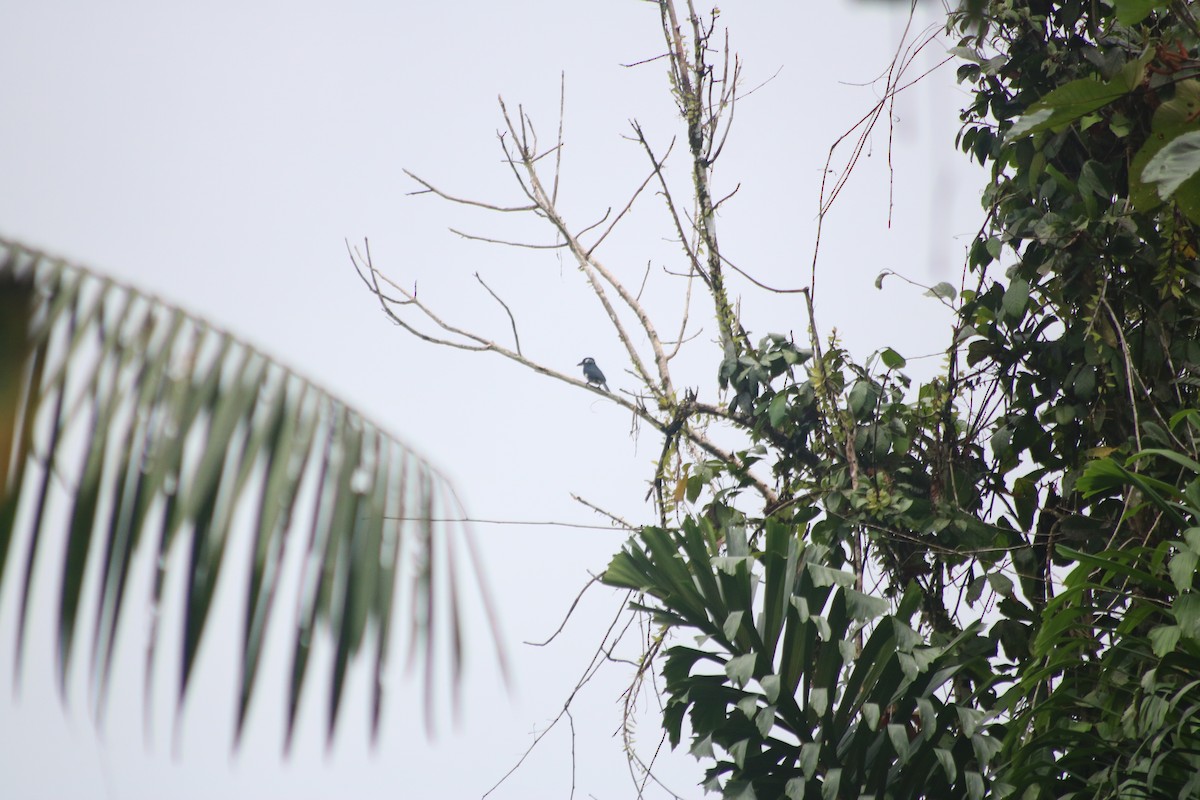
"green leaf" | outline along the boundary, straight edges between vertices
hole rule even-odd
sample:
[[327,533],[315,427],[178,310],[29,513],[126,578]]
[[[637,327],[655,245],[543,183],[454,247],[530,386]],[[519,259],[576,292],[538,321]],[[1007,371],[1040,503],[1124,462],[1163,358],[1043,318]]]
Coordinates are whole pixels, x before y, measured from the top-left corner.
[[1178,624],[1184,635],[1190,638],[1200,638],[1200,595],[1190,592],[1178,595],[1172,605],[1172,611]]
[[1065,115],[1056,116],[1055,110],[1047,107],[1038,108],[1032,107],[1012,125],[1007,134],[1008,140],[1014,140],[1018,138],[1045,130],[1051,127],[1051,122],[1060,119],[1066,119]]
[[905,367],[907,362],[904,358],[890,347],[882,349],[880,356],[885,366],[889,369],[901,369]]
[[1117,20],[1123,25],[1132,26],[1142,22],[1153,10],[1166,7],[1168,3],[1164,0],[1114,0]]
[[878,729],[881,716],[881,710],[879,704],[872,702],[867,702],[862,704],[861,712],[870,730],[874,731]]
[[985,716],[981,710],[963,706],[955,706],[955,710],[964,734],[969,737],[974,736],[984,720]]
[[776,708],[772,704],[759,709],[754,718],[755,725],[761,737],[766,738],[775,725],[776,719]]
[[1094,160],[1090,160],[1081,167],[1078,183],[1078,189],[1082,195],[1090,195],[1105,198],[1111,198],[1114,192],[1110,183],[1111,179],[1104,167]]
[[[1132,91],[1141,81],[1141,69],[1131,70],[1127,69],[1111,81],[1103,82],[1091,77],[1074,80],[1055,89],[1030,106],[1027,112],[1011,126],[1006,137],[1009,142],[1045,130],[1057,130],[1082,117],[1114,102]],[[1139,65],[1139,62],[1132,62],[1128,66]]]
[[1141,173],[1142,182],[1157,184],[1158,197],[1164,201],[1171,198],[1183,183],[1200,172],[1200,131],[1193,130],[1174,137],[1160,148],[1145,166]]
[[728,640],[732,640],[736,639],[737,634],[740,629],[745,612],[741,610],[730,612],[723,625],[723,632]]
[[1176,588],[1180,592],[1191,590],[1200,555],[1191,550],[1182,550],[1174,555],[1168,565],[1169,573]]
[[848,611],[853,619],[861,621],[867,621],[875,619],[887,613],[890,609],[890,605],[886,600],[862,593],[852,588],[845,589]]
[[1177,624],[1167,626],[1159,626],[1151,630],[1148,635],[1155,656],[1163,658],[1175,649],[1183,630]]
[[821,788],[821,792],[823,800],[837,800],[841,797],[840,784],[843,771],[841,767],[828,770]]
[[957,766],[952,753],[948,750],[943,748],[935,748],[934,753],[944,773],[949,784],[954,784],[957,779]]
[[823,687],[812,689],[809,698],[809,703],[815,713],[819,716],[824,716],[827,712],[829,708],[829,690]]
[[715,756],[711,734],[695,740],[688,753],[698,759],[703,758],[714,758]]
[[779,675],[768,675],[759,680],[768,703],[775,704],[779,696],[781,683]]
[[[722,794],[723,800],[757,800],[752,783],[745,781],[732,780],[726,785]],[[730,748],[730,753],[740,768],[743,763],[748,742],[744,740],[737,743]]]
[[789,397],[786,393],[780,392],[773,397],[769,406],[768,417],[770,423],[773,427],[777,427],[787,413]]
[[1002,300],[1002,309],[1008,318],[1015,321],[1023,318],[1030,294],[1030,284],[1022,278],[1014,277],[1004,293]]
[[1012,580],[1001,573],[993,572],[988,572],[987,577],[988,583],[997,594],[1007,597],[1012,595],[1014,586]]
[[848,587],[853,586],[857,580],[853,574],[840,570],[833,569],[817,564],[809,563],[807,569],[817,587],[841,586]]
[[808,741],[801,744],[800,748],[799,765],[806,779],[810,780],[815,776],[820,756],[820,743]]
[[926,291],[923,295],[951,301],[957,297],[957,291],[955,287],[948,282],[943,281],[935,285]]
[[975,771],[967,770],[964,775],[967,791],[967,795],[970,800],[983,800],[985,790],[985,786],[982,775]]
[[749,653],[731,658],[725,665],[725,673],[739,688],[744,686],[752,679],[757,657],[755,653]]
[[904,724],[889,723],[886,727],[886,733],[894,748],[901,763],[907,760],[910,746],[907,728]]
[[[1172,97],[1157,108],[1152,119],[1150,135],[1131,161],[1129,172],[1129,195],[1139,211],[1151,211],[1162,203],[1156,184],[1145,180],[1144,171],[1149,162],[1168,144],[1181,134],[1195,130],[1195,118],[1200,109],[1200,79],[1188,79],[1176,83]],[[1176,190],[1176,201],[1183,205],[1188,202],[1192,192],[1200,183],[1195,176]]]

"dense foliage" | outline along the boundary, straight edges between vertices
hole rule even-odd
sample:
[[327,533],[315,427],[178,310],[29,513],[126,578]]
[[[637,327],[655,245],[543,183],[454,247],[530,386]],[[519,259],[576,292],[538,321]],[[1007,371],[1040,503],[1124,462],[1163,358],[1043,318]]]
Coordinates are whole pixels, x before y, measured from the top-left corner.
[[[686,713],[696,756],[711,764],[708,787],[731,797],[1194,797],[1200,789],[1200,598],[1192,584],[1200,554],[1200,453],[1196,409],[1200,402],[1200,29],[1185,2],[1000,0],[971,4],[949,18],[974,102],[964,113],[960,149],[991,170],[982,198],[987,217],[958,287],[939,283],[929,293],[957,309],[943,373],[912,386],[902,356],[885,347],[863,365],[815,331],[804,347],[779,336],[725,338],[717,376],[726,399],[718,410],[684,400],[675,417],[706,413],[745,433],[749,444],[733,460],[685,458],[670,429],[659,477],[660,526],[643,530],[609,566],[606,581],[644,591],[644,606],[664,628],[665,725],[673,744],[682,740]],[[747,465],[770,465],[773,494],[753,501]],[[697,85],[705,79],[697,57],[690,76]],[[689,96],[676,73],[676,94]]]

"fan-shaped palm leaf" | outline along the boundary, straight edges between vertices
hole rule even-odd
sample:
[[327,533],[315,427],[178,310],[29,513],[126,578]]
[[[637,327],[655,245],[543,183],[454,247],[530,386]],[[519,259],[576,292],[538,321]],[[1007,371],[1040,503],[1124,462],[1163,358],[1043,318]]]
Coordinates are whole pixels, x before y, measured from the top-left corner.
[[[246,721],[269,629],[289,569],[298,588],[288,699],[287,738],[291,741],[311,653],[323,635],[333,651],[327,735],[334,733],[349,664],[367,653],[373,669],[372,734],[378,733],[386,664],[393,649],[393,616],[406,619],[398,643],[423,665],[428,713],[435,665],[457,679],[463,661],[454,566],[457,549],[470,548],[460,524],[444,521],[461,516],[453,493],[438,473],[399,442],[328,394],[234,338],[169,305],[93,274],[0,239],[0,583],[18,581],[16,661],[20,673],[38,562],[62,546],[57,619],[57,673],[63,692],[84,631],[90,631],[89,671],[97,716],[103,712],[120,627],[133,615],[148,626],[147,700],[160,642],[160,612],[173,589],[183,592],[178,697],[181,703],[191,683],[222,570],[234,541],[250,550],[248,574],[229,578],[245,581],[245,617],[240,636],[240,684],[237,703],[237,736]],[[142,567],[151,571],[149,603],[130,598],[131,577]]]

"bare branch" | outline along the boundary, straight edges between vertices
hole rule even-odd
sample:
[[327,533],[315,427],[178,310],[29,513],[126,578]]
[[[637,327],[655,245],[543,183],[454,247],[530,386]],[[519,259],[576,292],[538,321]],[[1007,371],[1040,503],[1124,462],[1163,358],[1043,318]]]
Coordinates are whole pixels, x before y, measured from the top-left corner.
[[593,224],[586,227],[576,234],[577,238],[581,237],[588,232],[600,226],[607,220],[611,213],[613,207],[609,206],[606,210],[602,218]]
[[483,208],[494,211],[510,213],[515,212],[525,212],[537,210],[535,205],[507,207],[458,197],[439,190],[431,184],[408,170],[404,169],[405,174],[425,187],[425,191],[409,193],[416,194],[432,193],[446,200],[459,204]]
[[538,244],[503,240],[480,236],[467,233],[454,228],[448,228],[451,232],[465,239],[469,240],[514,247],[529,249],[560,249],[566,246],[562,243],[546,244]]
[[543,647],[549,645],[564,629],[566,625],[583,596],[588,590],[600,580],[599,576],[593,575],[580,591],[570,606],[562,621],[558,627],[546,640],[539,642],[523,641],[524,644],[537,647]]
[[647,261],[646,269],[643,275],[642,281],[637,292],[636,299],[640,301],[646,285],[651,269],[651,262]]
[[474,276],[478,281],[498,303],[502,306],[509,318],[513,333],[516,351],[520,356],[521,350],[518,332],[514,317],[509,307],[484,281],[477,271]]
[[551,196],[552,203],[556,203],[557,199],[561,172],[561,157],[563,146],[563,132],[565,113],[565,71],[560,71],[560,97],[559,120],[557,144],[555,149],[556,157],[553,185]]
[[[654,171],[641,183],[630,198],[626,205],[600,237],[587,251],[589,258],[611,232],[617,224],[632,207],[634,203],[651,180],[661,169],[662,164],[669,155],[673,147],[674,141],[672,141],[672,145],[664,156],[663,162],[656,162]],[[587,231],[580,232],[580,236]]]
[[714,212],[726,201],[730,199],[737,194],[741,187],[740,182],[731,192],[716,202],[713,206]]
[[[636,134],[637,141],[641,144],[655,166],[654,173],[659,181],[662,196],[666,203],[681,243],[692,267],[705,283],[709,283],[698,255],[688,242],[688,237],[668,184],[661,168],[663,162],[656,157],[639,124],[634,120],[631,124]],[[668,152],[675,142],[673,138]]]
[[599,507],[576,494],[572,493],[571,498],[577,502],[609,519],[613,522],[627,530],[640,530],[641,526],[632,524],[620,517]]
[[800,293],[807,293],[808,289],[804,287],[795,289],[779,289],[771,287],[759,281],[734,264],[728,259],[722,256],[722,262],[751,282],[757,286],[768,291],[779,294]]
[[671,53],[661,53],[661,54],[637,61],[629,63],[622,63],[621,66],[627,68],[631,68],[655,62],[664,58],[671,58]]

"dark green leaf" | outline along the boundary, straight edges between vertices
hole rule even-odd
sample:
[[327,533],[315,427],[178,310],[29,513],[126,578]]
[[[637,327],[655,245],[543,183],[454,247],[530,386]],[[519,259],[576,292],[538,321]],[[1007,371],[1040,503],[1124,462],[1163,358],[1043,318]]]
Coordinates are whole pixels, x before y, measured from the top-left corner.
[[1160,199],[1165,200],[1169,199],[1183,183],[1200,172],[1200,131],[1189,131],[1174,137],[1164,144],[1146,164],[1141,173],[1142,182],[1155,184]]
[[907,362],[901,355],[891,348],[884,348],[880,354],[881,360],[888,369],[901,369],[905,367]]

